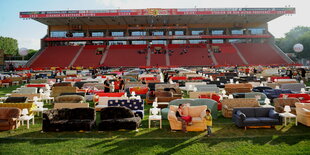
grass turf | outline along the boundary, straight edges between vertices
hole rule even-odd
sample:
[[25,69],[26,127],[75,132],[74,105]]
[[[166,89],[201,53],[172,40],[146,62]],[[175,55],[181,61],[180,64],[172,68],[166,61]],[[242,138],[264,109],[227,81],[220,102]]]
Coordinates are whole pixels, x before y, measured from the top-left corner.
[[[206,132],[192,132],[186,133],[170,131],[169,122],[163,119],[163,129],[158,128],[158,123],[150,129],[148,129],[148,114],[150,106],[146,104],[145,109],[145,116],[138,131],[116,131],[100,132],[96,130],[89,132],[57,132],[41,133],[41,124],[42,118],[36,117],[36,125],[30,125],[30,129],[26,129],[26,126],[22,126],[18,129],[9,131],[0,132],[0,154],[79,154],[169,154],[281,154],[310,154],[310,128],[300,124],[296,127],[292,122],[287,126],[276,126],[276,128],[266,129],[250,129],[246,130],[236,127],[231,121],[231,119],[224,118],[220,116],[218,119],[213,121],[213,136],[209,137],[205,136]],[[18,87],[0,88],[0,95],[2,96]],[[45,105],[50,108],[52,105]]]

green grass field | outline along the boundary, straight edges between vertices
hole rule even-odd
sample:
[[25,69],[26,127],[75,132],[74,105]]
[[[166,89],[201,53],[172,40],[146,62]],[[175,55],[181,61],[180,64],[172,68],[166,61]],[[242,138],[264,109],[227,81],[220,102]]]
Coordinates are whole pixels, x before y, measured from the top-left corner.
[[[120,131],[100,132],[96,130],[89,132],[57,132],[41,133],[41,117],[36,117],[35,125],[30,125],[30,129],[26,129],[26,126],[22,126],[18,129],[10,131],[4,131],[0,132],[0,155],[15,154],[310,154],[310,128],[300,124],[296,127],[293,122],[287,126],[276,126],[276,128],[266,129],[251,129],[245,130],[242,128],[237,128],[229,119],[221,117],[213,121],[213,134],[210,138],[205,136],[206,132],[191,132],[185,133],[179,132],[171,132],[168,120],[163,120],[163,129],[158,128],[158,123],[150,129],[148,129],[148,113],[150,106],[145,106],[145,116],[139,131]],[[16,87],[0,88],[0,94],[1,96],[14,90]],[[98,119],[99,113],[96,114]],[[46,106],[51,108],[51,105]]]

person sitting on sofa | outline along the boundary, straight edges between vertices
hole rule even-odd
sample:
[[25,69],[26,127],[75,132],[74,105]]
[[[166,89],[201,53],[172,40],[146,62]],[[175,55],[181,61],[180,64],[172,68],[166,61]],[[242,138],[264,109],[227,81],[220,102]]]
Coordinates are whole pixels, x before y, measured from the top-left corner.
[[192,121],[192,117],[190,116],[188,116],[184,115],[184,104],[179,104],[178,109],[176,112],[176,116],[179,122],[180,120],[182,123],[182,130],[183,132],[187,132],[186,129],[186,125],[191,125]]

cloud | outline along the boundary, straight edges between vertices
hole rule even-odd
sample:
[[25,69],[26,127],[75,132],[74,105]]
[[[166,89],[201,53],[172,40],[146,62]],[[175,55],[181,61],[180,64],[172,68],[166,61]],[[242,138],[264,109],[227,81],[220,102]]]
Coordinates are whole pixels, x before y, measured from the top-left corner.
[[40,39],[34,38],[17,38],[19,48],[35,49],[37,50],[40,49]]

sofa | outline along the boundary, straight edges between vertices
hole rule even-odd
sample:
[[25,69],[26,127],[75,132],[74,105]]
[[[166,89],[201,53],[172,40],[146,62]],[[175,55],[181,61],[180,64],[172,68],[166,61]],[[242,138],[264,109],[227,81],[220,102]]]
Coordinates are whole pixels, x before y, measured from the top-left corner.
[[140,118],[143,119],[144,115],[144,100],[140,100],[132,99],[130,100],[126,99],[120,100],[116,99],[118,100],[108,100],[108,107],[113,106],[123,106],[128,108],[132,110],[136,116],[142,117]]
[[139,127],[141,123],[141,119],[140,117],[136,117],[133,112],[129,108],[121,106],[119,107],[106,107],[101,109],[100,114],[100,119],[101,119],[98,126],[98,130],[101,131],[118,130],[120,129],[135,130]]
[[221,98],[218,94],[214,93],[207,93],[203,94],[200,94],[198,98],[199,98],[203,99],[201,98],[211,99],[217,102],[218,103],[218,107],[217,107],[219,111],[222,109],[222,104],[220,100]]
[[273,100],[275,109],[277,112],[282,113],[284,112],[284,108],[286,105],[290,106],[291,110],[290,114],[291,113],[296,114],[296,110],[295,103],[300,103],[300,101],[296,98],[277,98]]
[[51,97],[56,97],[61,95],[59,94],[66,93],[76,93],[78,88],[77,87],[67,86],[57,86],[52,88],[52,92]]
[[80,103],[84,101],[85,100],[83,96],[77,95],[62,95],[64,96],[59,96],[55,98],[55,103]]
[[72,109],[65,108],[61,109],[54,109],[48,110],[43,112],[43,120],[42,129],[44,132],[55,131],[78,131],[82,130],[84,131],[88,131],[92,130],[95,125],[96,121],[95,122],[96,117],[96,113],[94,109],[92,108],[76,108]]
[[233,115],[232,120],[235,124],[235,125],[239,127],[244,127],[246,130],[248,126],[249,127],[269,126],[273,127],[276,125],[282,125],[282,117],[279,116],[279,112],[278,114],[273,108],[253,107],[250,107],[252,108],[234,108],[233,111]]
[[252,85],[247,83],[242,83],[240,84],[225,84],[225,89],[227,93],[227,94],[240,93],[244,93],[251,92],[252,88]]
[[274,100],[272,99],[277,98],[281,95],[279,94],[290,94],[293,92],[290,90],[274,89],[266,89],[268,90],[264,90],[263,92],[269,99]]
[[219,93],[220,90],[219,89],[215,84],[211,85],[212,84],[208,85],[196,85],[195,87],[197,88],[197,92],[208,92]]
[[41,94],[25,94],[13,93],[9,96],[12,97],[27,97],[28,99],[28,101],[33,101],[34,97],[36,97],[40,99],[41,98]]
[[265,102],[264,102],[267,97],[264,93],[256,92],[252,92],[248,93],[233,93],[233,97],[236,98],[253,98],[257,99],[260,104],[261,105],[265,105]]
[[274,88],[263,86],[257,86],[259,87],[255,87],[251,90],[254,92],[262,92],[267,89],[271,90]]
[[28,100],[28,98],[26,97],[9,97],[3,102],[6,103],[26,103]]
[[212,114],[213,119],[217,119],[218,115],[218,111],[217,109],[218,107],[218,103],[216,101],[209,99],[178,99],[170,102],[167,108],[163,108],[161,111],[162,117],[162,119],[167,119],[168,117],[169,108],[171,105],[176,106],[178,106],[180,104],[185,104],[189,103],[191,107],[192,106],[200,106],[204,105],[208,107],[211,111],[211,116]]
[[177,84],[156,84],[155,87],[155,91],[170,91],[172,92],[174,97],[182,97],[182,93],[183,95],[182,91]]
[[[185,106],[184,113],[186,115],[188,115],[192,117],[192,125],[186,127],[187,131],[204,131],[206,128],[206,121],[204,118],[204,117],[206,114],[206,110],[208,107],[204,105],[200,106]],[[172,130],[182,130],[182,125],[181,121],[178,121],[176,116],[176,112],[178,108],[178,106],[170,105],[172,106],[169,106],[168,118],[171,129]]]
[[296,103],[295,106],[296,104],[296,108],[297,120],[298,122],[303,124],[307,126],[310,126],[310,103]]
[[289,98],[296,98],[302,103],[310,103],[310,95],[308,94],[281,94],[280,93],[279,98],[284,98],[284,96],[288,97]]
[[38,92],[38,88],[34,87],[23,87],[22,89],[21,87],[18,93],[21,94],[37,94]]
[[258,101],[256,99],[252,98],[237,98],[235,99],[226,99],[222,100],[222,115],[227,118],[231,118],[232,116],[233,110],[234,108],[245,107],[260,107],[260,105]]
[[32,79],[28,82],[32,84],[37,84],[48,83],[48,79]]
[[297,93],[301,91],[301,88],[305,88],[306,87],[305,84],[301,83],[287,83],[285,84],[281,84],[281,89],[287,89],[293,91],[291,92],[296,92]]
[[10,130],[18,128],[19,124],[20,123],[16,120],[20,117],[21,113],[21,110],[19,108],[9,107],[0,107],[0,131],[9,130]]
[[21,110],[26,108],[27,110],[28,108],[28,115],[32,115],[33,114],[33,110],[38,108],[37,107],[34,103],[0,103],[0,107],[13,107],[21,109]]

